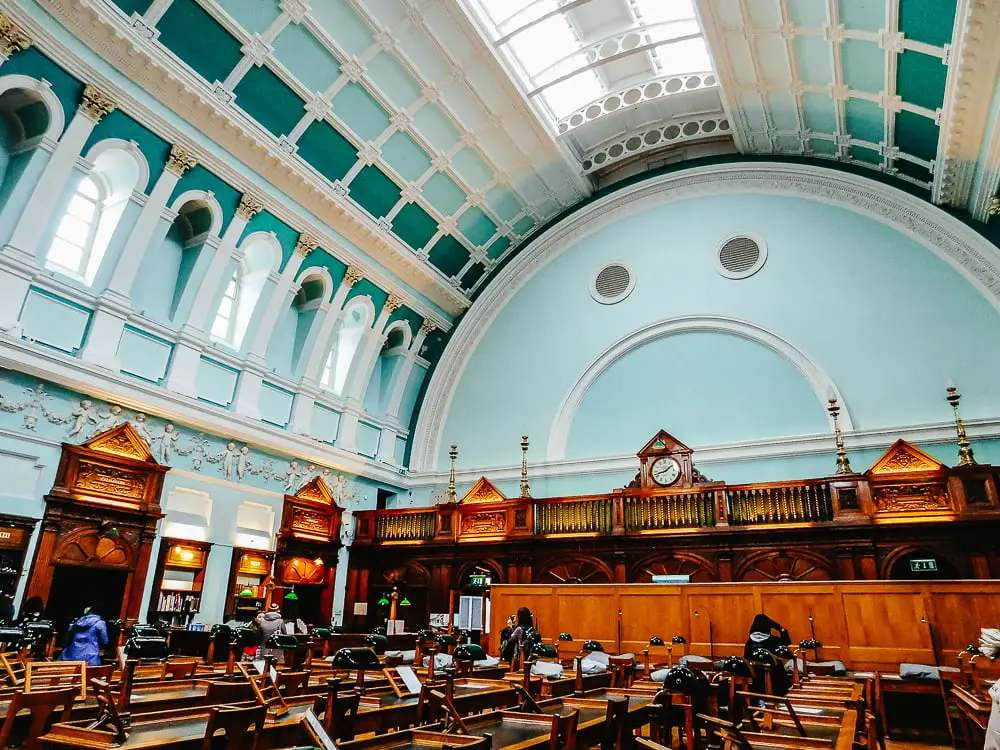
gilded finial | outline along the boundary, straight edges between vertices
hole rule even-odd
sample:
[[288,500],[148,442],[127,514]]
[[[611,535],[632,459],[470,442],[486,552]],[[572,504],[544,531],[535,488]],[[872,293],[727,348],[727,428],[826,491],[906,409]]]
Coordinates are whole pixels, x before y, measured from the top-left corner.
[[100,122],[101,119],[115,110],[117,105],[113,99],[92,85],[87,84],[82,95],[82,100],[79,107],[79,111],[95,122]]
[[448,489],[448,502],[453,503],[457,502],[456,485],[456,461],[458,453],[457,444],[452,444],[449,453],[451,464]]
[[842,475],[852,474],[854,473],[850,465],[841,431],[839,425],[839,416],[840,408],[836,398],[830,398],[829,401],[828,411],[834,423],[835,435],[835,442],[837,450],[837,464],[836,475]]
[[969,466],[976,465],[976,461],[969,440],[968,440],[964,423],[960,416],[959,409],[959,404],[961,397],[955,385],[949,384],[946,388],[947,394],[946,399],[953,409],[959,448],[959,466]]
[[529,445],[528,435],[524,434],[521,439],[522,459],[520,490],[520,497],[525,498],[530,497],[530,489],[528,480],[527,457],[527,453]]
[[347,268],[343,281],[348,287],[353,287],[358,282],[364,278],[363,270],[356,266],[352,265]]
[[197,160],[188,152],[182,148],[176,145],[172,145],[166,165],[166,169],[179,177],[192,168],[197,164]]
[[261,201],[251,194],[247,193],[242,196],[237,211],[238,216],[249,222],[252,218],[263,210],[263,205]]
[[307,235],[304,234],[299,237],[294,250],[295,253],[301,255],[305,260],[318,246],[318,242]]
[[0,57],[7,59],[17,52],[27,50],[30,46],[32,41],[12,19],[5,14],[0,13]]

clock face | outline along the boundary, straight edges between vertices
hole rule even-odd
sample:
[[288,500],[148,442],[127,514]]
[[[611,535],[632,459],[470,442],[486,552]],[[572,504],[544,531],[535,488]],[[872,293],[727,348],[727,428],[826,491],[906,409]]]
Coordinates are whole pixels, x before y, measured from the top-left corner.
[[658,459],[652,464],[651,471],[651,476],[654,482],[662,486],[668,486],[677,481],[681,473],[681,467],[678,461],[672,457],[667,456]]

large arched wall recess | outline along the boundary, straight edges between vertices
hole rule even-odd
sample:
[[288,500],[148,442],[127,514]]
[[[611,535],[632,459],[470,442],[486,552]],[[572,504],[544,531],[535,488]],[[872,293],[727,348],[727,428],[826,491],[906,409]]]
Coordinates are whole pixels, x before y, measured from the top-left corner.
[[532,278],[564,252],[604,228],[657,206],[698,197],[749,195],[794,198],[835,207],[872,219],[927,249],[958,273],[996,311],[1000,311],[1000,251],[986,239],[957,219],[917,197],[868,178],[812,165],[755,162],[705,166],[662,175],[624,188],[595,201],[557,223],[522,250],[484,289],[455,331],[430,380],[415,426],[410,470],[434,470],[445,464],[441,452],[450,438],[444,434],[453,399],[473,355],[504,308]]
[[842,429],[851,430],[853,426],[847,406],[835,384],[825,370],[797,346],[763,327],[737,319],[706,315],[673,318],[648,325],[626,336],[608,348],[587,367],[563,398],[549,432],[546,460],[555,461],[565,459],[568,439],[578,408],[591,387],[610,367],[633,351],[646,344],[669,336],[693,332],[718,332],[736,336],[755,342],[771,350],[792,364],[802,375],[824,407],[829,397],[837,398],[842,404],[840,419]]

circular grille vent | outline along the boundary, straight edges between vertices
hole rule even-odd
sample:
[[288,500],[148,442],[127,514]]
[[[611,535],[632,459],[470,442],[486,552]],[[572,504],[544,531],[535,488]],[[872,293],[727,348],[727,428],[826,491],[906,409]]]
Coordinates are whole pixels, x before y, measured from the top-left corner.
[[742,279],[753,275],[762,267],[766,259],[767,254],[766,245],[758,238],[745,235],[737,235],[726,238],[718,247],[716,257],[717,268],[720,274],[731,279]]
[[591,283],[591,294],[595,300],[603,304],[614,304],[623,300],[630,294],[634,287],[635,281],[633,273],[627,265],[620,261],[612,261],[601,267],[594,276]]

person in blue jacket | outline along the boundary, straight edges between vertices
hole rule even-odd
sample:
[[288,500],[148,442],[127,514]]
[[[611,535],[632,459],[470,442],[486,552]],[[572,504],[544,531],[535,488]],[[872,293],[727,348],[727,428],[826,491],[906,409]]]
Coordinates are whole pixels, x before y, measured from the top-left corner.
[[78,618],[70,625],[66,645],[61,652],[60,660],[71,661],[84,661],[90,666],[100,666],[102,650],[108,643],[108,637],[106,624],[103,618],[90,607],[86,607],[82,616]]

